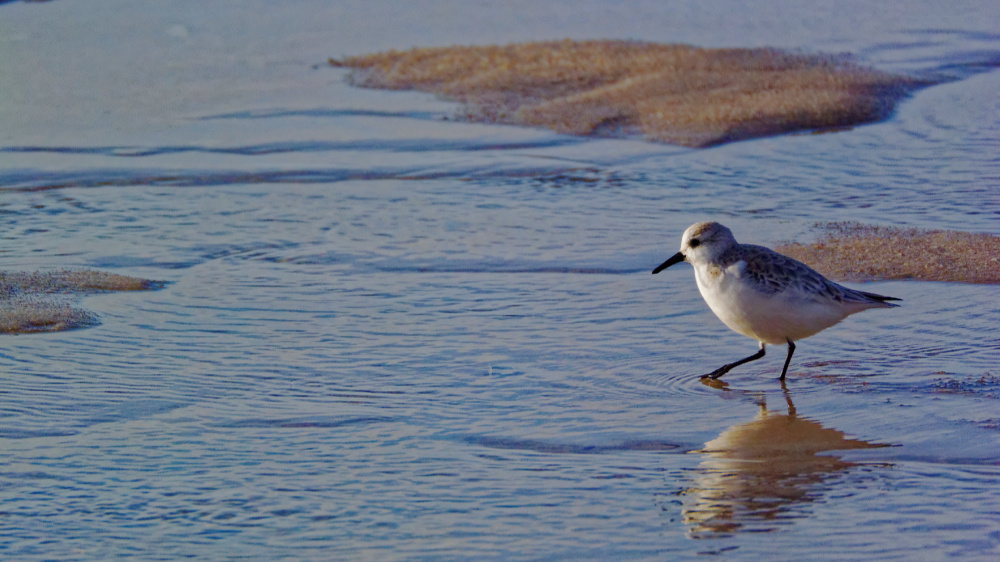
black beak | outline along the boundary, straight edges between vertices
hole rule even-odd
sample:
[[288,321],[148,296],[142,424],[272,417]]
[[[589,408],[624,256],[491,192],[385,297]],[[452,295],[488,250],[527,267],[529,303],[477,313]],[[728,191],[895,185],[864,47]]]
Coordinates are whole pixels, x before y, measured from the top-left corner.
[[685,260],[685,256],[680,251],[666,261],[657,267],[651,273],[656,274],[665,269],[671,266],[681,262]]

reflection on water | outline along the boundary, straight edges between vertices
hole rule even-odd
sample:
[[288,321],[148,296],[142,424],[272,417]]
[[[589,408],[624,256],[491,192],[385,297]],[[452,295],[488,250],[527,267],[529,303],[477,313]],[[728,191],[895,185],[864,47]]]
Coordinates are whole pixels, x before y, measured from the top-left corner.
[[[710,538],[728,535],[735,532],[771,532],[789,520],[804,516],[803,508],[819,499],[829,486],[824,484],[831,475],[856,465],[835,455],[819,454],[828,451],[877,448],[889,446],[849,438],[842,432],[798,416],[787,387],[783,386],[789,413],[781,414],[768,410],[761,396],[760,410],[753,421],[733,426],[706,444],[700,452],[704,455],[695,485],[687,491],[683,515],[691,538]],[[706,384],[729,390],[715,380]]]

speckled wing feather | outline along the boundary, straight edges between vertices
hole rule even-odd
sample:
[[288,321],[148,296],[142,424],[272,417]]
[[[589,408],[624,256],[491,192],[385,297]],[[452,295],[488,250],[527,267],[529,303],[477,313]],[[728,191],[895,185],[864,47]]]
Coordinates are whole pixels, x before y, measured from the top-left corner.
[[754,282],[754,287],[767,294],[775,294],[784,292],[794,287],[795,293],[805,298],[851,303],[882,303],[886,300],[899,300],[892,298],[853,290],[830,281],[814,270],[801,262],[761,246],[744,244],[740,246],[740,255],[734,253],[722,257],[727,264],[743,259],[747,262],[742,275]]

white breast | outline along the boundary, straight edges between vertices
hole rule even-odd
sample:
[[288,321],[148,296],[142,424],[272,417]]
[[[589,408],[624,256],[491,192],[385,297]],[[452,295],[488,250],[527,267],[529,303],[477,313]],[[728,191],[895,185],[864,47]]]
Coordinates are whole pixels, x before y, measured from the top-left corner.
[[826,305],[821,302],[809,302],[785,293],[771,293],[756,289],[752,281],[742,276],[747,263],[740,261],[724,268],[709,264],[700,264],[695,267],[697,284],[704,299],[716,315],[732,330],[765,343],[774,344],[783,344],[790,340],[795,341],[812,335],[838,322],[847,316],[846,311],[839,307]]

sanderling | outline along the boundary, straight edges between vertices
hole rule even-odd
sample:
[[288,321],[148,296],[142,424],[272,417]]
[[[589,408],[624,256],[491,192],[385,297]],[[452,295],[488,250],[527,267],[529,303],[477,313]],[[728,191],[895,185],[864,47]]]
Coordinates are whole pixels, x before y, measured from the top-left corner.
[[651,272],[655,274],[685,260],[694,266],[697,283],[702,296],[712,310],[730,329],[759,341],[760,347],[756,354],[723,366],[701,378],[718,379],[736,366],[765,357],[765,344],[788,344],[788,351],[780,379],[784,379],[795,348],[794,341],[811,336],[839,322],[850,315],[871,308],[887,308],[899,306],[888,302],[900,299],[850,289],[830,281],[803,263],[764,247],[738,243],[728,228],[716,222],[701,222],[691,226],[683,234],[680,251]]

